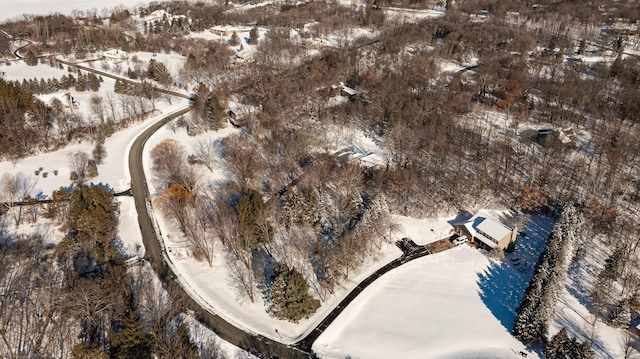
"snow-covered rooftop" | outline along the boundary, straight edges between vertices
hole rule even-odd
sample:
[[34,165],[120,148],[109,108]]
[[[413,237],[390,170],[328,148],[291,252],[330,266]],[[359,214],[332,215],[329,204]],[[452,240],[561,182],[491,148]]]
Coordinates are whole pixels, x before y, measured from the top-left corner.
[[[511,229],[499,222],[490,218],[485,218],[477,224],[476,229],[488,235],[497,240],[502,238],[511,232]],[[481,219],[484,217],[479,217],[477,218]]]
[[467,221],[461,223],[469,233],[473,237],[478,239],[487,245],[492,248],[496,248],[497,244],[496,242],[511,232],[511,229],[499,222],[493,219],[480,214],[476,214]]

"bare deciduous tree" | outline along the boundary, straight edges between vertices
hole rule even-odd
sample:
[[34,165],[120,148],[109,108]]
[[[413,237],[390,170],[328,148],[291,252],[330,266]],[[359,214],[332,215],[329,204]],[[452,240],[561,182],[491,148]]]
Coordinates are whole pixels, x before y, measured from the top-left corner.
[[[33,191],[37,183],[37,178],[33,177],[28,177],[21,172],[15,174],[5,173],[0,180],[0,189],[2,193],[1,195],[5,202],[11,207],[17,202],[24,201]],[[12,208],[12,214],[16,227],[20,225],[22,217],[23,206],[17,206],[17,208]]]
[[71,180],[79,187],[83,185],[86,181],[87,177],[87,172],[89,160],[90,158],[88,154],[82,151],[78,151],[69,155],[70,166],[71,170]]

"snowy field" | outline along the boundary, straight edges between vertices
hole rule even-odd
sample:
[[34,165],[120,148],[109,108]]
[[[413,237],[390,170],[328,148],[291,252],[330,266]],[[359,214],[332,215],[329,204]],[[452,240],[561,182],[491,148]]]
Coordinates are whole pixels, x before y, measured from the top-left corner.
[[116,7],[137,7],[143,4],[149,3],[151,1],[140,1],[130,2],[122,0],[103,0],[99,2],[87,0],[71,0],[63,1],[41,0],[20,0],[22,1],[3,2],[2,7],[2,11],[0,14],[0,22],[15,18],[21,15],[26,14],[45,15],[53,13],[71,14],[75,10],[84,11],[93,9],[99,13],[104,9],[112,9]]
[[[71,185],[70,175],[71,169],[69,157],[80,150],[90,155],[95,145],[87,140],[83,142],[74,144],[57,151],[42,154],[18,160],[15,165],[9,161],[0,162],[0,173],[23,173],[27,176],[35,176],[34,172],[42,166],[43,170],[38,177],[36,189],[49,196],[53,190]],[[166,105],[158,106],[159,112],[145,121],[115,134],[105,140],[105,146],[107,153],[104,163],[98,166],[99,175],[88,182],[108,184],[117,191],[122,191],[128,189],[130,180],[128,166],[128,150],[135,137],[146,128],[169,113],[183,108],[187,103],[174,101],[174,105]],[[54,170],[58,171],[57,175],[52,174]],[[46,171],[47,177],[42,176]]]
[[[554,223],[553,219],[535,216],[526,229],[526,237],[520,238],[514,252],[501,261],[490,260],[485,253],[464,244],[445,252],[418,259],[390,272],[369,286],[337,319],[314,344],[314,350],[323,358],[390,358],[394,357],[411,358],[518,358],[520,351],[527,351],[523,344],[511,336],[510,332],[515,318],[515,310],[533,273],[533,266],[543,247]],[[529,352],[529,358],[539,357],[535,352]]]
[[[64,148],[60,150],[22,159],[15,164],[9,161],[0,162],[0,174],[9,173],[13,174],[22,173],[37,181],[32,195],[42,192],[43,196],[50,197],[52,192],[62,187],[70,186],[73,182],[69,179],[71,170],[69,156],[80,151],[91,154],[94,144],[84,141]],[[128,166],[128,152],[132,143],[140,132],[167,114],[185,106],[176,104],[172,106],[164,104],[158,114],[132,127],[116,133],[105,140],[105,146],[107,153],[104,163],[98,166],[98,176],[89,180],[89,183],[100,183],[107,184],[116,191],[123,191],[129,188],[130,177]],[[122,246],[121,250],[128,255],[145,255],[133,199],[132,197],[119,197],[120,209],[120,216],[119,235]],[[35,230],[39,230],[49,223],[43,219],[34,225],[27,224],[19,231],[28,232]],[[41,167],[43,171],[37,176],[33,173]],[[53,174],[54,169],[58,171],[57,175]],[[47,173],[47,178],[43,177],[43,173]],[[53,238],[59,238],[55,234]]]

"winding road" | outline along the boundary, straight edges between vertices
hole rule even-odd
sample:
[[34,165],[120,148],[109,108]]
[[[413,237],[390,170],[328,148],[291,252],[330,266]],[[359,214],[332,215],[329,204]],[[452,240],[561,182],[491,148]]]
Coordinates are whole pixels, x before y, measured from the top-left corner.
[[143,241],[146,251],[145,257],[149,262],[158,275],[164,286],[174,298],[179,297],[186,299],[188,307],[196,313],[197,319],[209,327],[221,338],[261,358],[307,358],[314,342],[348,305],[353,300],[368,286],[381,276],[391,270],[412,260],[428,255],[429,251],[425,247],[403,255],[379,269],[360,283],[306,336],[291,346],[284,344],[263,336],[249,333],[231,324],[223,318],[210,312],[204,308],[189,295],[179,282],[170,265],[166,261],[167,256],[156,232],[154,223],[149,213],[151,202],[143,166],[143,151],[145,143],[159,129],[170,121],[192,110],[188,106],[167,115],[142,132],[133,143],[129,153],[129,167],[131,178],[131,186]]
[[261,358],[308,358],[307,352],[293,348],[265,337],[248,333],[234,326],[221,317],[211,313],[190,297],[177,280],[174,272],[166,262],[165,255],[148,210],[150,203],[150,198],[143,168],[143,147],[151,135],[171,120],[190,111],[191,107],[187,107],[169,114],[148,128],[138,136],[132,145],[129,154],[129,167],[131,178],[131,186],[143,241],[146,251],[146,258],[158,275],[164,286],[173,298],[183,298],[187,301],[187,305],[196,315],[197,319],[209,327],[221,338]]
[[[379,269],[360,283],[313,329],[303,338],[291,346],[261,335],[248,332],[235,326],[224,319],[206,309],[191,296],[178,280],[171,266],[167,263],[168,255],[165,251],[153,220],[151,212],[151,200],[143,165],[143,149],[149,138],[163,126],[172,120],[191,111],[191,106],[185,105],[184,107],[166,115],[139,134],[131,146],[128,157],[131,180],[131,191],[133,195],[143,242],[146,251],[145,258],[157,274],[164,287],[173,298],[184,298],[188,308],[194,312],[196,319],[211,329],[222,339],[260,358],[308,358],[313,344],[322,333],[365,288],[385,273],[407,262],[430,254],[426,249],[406,254]],[[102,71],[58,58],[61,63],[107,77],[133,82],[128,79]],[[155,87],[158,92],[184,99],[190,98],[186,94]]]
[[[233,325],[223,318],[209,311],[196,301],[177,279],[176,274],[167,262],[169,257],[156,230],[152,216],[152,204],[143,165],[143,150],[148,139],[163,126],[172,120],[191,111],[189,104],[162,117],[137,136],[129,151],[128,158],[132,187],[121,195],[133,195],[143,242],[146,252],[145,256],[163,284],[164,288],[174,298],[183,298],[187,306],[195,315],[196,319],[211,329],[222,339],[260,358],[308,358],[313,344],[324,331],[363,290],[377,279],[389,271],[407,262],[430,254],[426,248],[407,253],[382,267],[361,282],[314,328],[303,338],[291,345],[287,345],[261,335],[248,332]],[[107,77],[133,82],[119,76],[58,58],[61,63]],[[186,94],[155,87],[158,92],[184,99],[190,98]],[[27,203],[16,203],[11,205],[1,204],[0,211],[14,205],[22,205]],[[18,52],[27,46],[23,46],[15,51],[16,58],[21,58]]]

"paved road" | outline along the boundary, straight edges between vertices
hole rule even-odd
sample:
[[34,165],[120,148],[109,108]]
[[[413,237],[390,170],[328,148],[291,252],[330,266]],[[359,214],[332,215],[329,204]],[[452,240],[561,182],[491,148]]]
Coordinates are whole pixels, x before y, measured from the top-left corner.
[[323,319],[321,323],[306,336],[291,346],[286,345],[265,337],[248,333],[234,326],[222,318],[206,310],[192,298],[188,294],[181,286],[171,268],[165,261],[165,257],[152,221],[149,215],[147,207],[150,198],[142,163],[143,147],[150,136],[156,131],[171,120],[189,111],[188,107],[168,115],[143,132],[134,142],[129,153],[129,166],[131,177],[131,185],[143,241],[146,251],[146,257],[171,295],[175,297],[180,296],[187,300],[189,308],[195,312],[197,319],[209,327],[223,339],[261,358],[307,358],[313,344],[322,333],[339,315],[365,288],[387,272],[417,258],[430,254],[426,248],[421,246],[415,250],[407,253],[379,269],[364,280],[355,288]]
[[[307,358],[313,344],[326,328],[335,320],[348,304],[360,294],[364,289],[378,278],[389,271],[407,262],[430,254],[426,248],[402,256],[379,269],[356,286],[323,321],[306,336],[291,346],[286,345],[260,335],[248,333],[234,326],[222,318],[206,310],[192,298],[188,294],[177,280],[170,266],[166,263],[164,253],[153,222],[148,211],[151,202],[142,163],[144,145],[153,133],[170,121],[190,111],[191,107],[187,107],[169,114],[148,128],[136,138],[129,152],[129,167],[131,178],[131,191],[133,195],[143,242],[146,252],[145,257],[157,273],[165,288],[174,298],[181,297],[185,299],[189,308],[195,313],[197,319],[210,328],[221,338],[261,358]],[[99,70],[64,60],[58,59],[61,63],[72,66],[107,77],[133,82],[133,81]],[[187,99],[189,95],[155,87],[156,91],[170,95]],[[23,47],[15,51],[16,57],[21,58],[18,53]],[[362,46],[371,45],[379,40],[375,40]]]
[[169,265],[165,261],[163,251],[147,209],[149,194],[142,163],[143,147],[152,134],[168,122],[177,117],[191,110],[190,106],[170,114],[140,134],[132,145],[129,155],[129,166],[131,177],[131,185],[143,241],[146,251],[146,258],[150,263],[167,289],[174,298],[179,296],[186,299],[188,307],[194,311],[198,320],[204,323],[223,339],[261,358],[307,358],[307,354],[299,349],[293,348],[264,337],[247,333],[229,323],[222,318],[207,311],[191,298],[175,279],[176,277]]
[[[134,81],[126,78],[103,71],[90,67],[77,64],[79,63],[72,62],[58,58],[56,58],[56,62],[57,61],[63,64],[75,67],[84,71],[90,72],[106,77],[131,83],[139,83],[138,81]],[[154,90],[158,92],[181,98],[188,99],[189,95],[182,93],[154,86]]]
[[[142,163],[143,147],[152,134],[173,119],[190,111],[190,106],[181,110],[171,113],[151,126],[138,136],[132,145],[129,155],[129,166],[131,178],[131,185],[143,241],[146,251],[145,257],[149,262],[158,275],[164,286],[174,298],[179,297],[185,298],[190,309],[194,311],[198,320],[210,328],[221,338],[261,358],[307,358],[313,344],[322,333],[339,315],[364,289],[378,278],[393,269],[412,260],[428,255],[429,251],[423,247],[418,250],[408,253],[382,267],[365,279],[355,288],[323,319],[321,323],[306,336],[291,346],[286,345],[266,337],[246,332],[205,309],[190,296],[176,279],[175,274],[165,260],[165,255],[147,207],[150,206],[150,198]],[[108,73],[62,60],[61,62],[73,66],[105,76],[123,79]],[[157,89],[161,92],[188,99],[186,95],[167,90]]]

